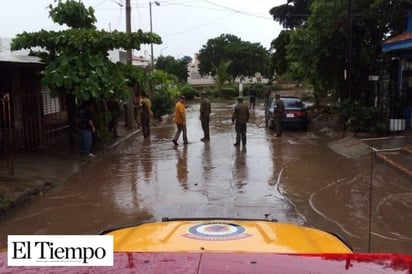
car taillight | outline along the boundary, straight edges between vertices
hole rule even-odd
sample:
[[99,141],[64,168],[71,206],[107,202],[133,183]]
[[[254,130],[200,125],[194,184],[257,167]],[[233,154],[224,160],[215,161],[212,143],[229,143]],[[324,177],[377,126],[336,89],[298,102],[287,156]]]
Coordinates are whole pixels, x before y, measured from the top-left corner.
[[293,111],[293,112],[296,118],[297,117],[306,117],[307,115],[308,114],[304,111]]

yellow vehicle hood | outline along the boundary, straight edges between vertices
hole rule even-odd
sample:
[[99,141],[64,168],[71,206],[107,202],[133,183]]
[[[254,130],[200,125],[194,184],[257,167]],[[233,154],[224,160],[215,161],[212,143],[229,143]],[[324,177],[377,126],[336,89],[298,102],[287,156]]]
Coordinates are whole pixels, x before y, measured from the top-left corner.
[[244,220],[183,220],[179,221],[155,222],[113,230],[105,234],[114,236],[114,250],[124,252],[231,252],[259,252],[282,253],[352,253],[351,249],[343,242],[333,234],[316,229],[300,226],[293,224],[259,220],[258,221]]

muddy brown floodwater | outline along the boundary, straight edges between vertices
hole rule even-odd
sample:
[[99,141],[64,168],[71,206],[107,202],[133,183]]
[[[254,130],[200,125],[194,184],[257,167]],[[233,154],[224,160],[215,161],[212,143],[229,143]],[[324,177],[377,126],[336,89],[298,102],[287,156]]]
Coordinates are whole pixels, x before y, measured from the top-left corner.
[[332,137],[315,132],[285,131],[281,138],[274,137],[273,131],[265,128],[263,104],[258,105],[248,125],[247,149],[233,147],[235,135],[230,119],[233,104],[213,104],[211,123],[211,140],[208,144],[199,141],[202,136],[198,114],[198,104],[187,109],[189,145],[174,146],[171,141],[175,128],[172,119],[166,119],[153,128],[151,140],[144,140],[140,134],[106,155],[99,156],[64,183],[10,212],[9,216],[0,223],[0,245],[5,246],[8,234],[95,234],[106,228],[130,224],[145,220],[159,220],[163,217],[204,217],[265,218],[300,224],[338,233],[347,238],[356,251],[412,253],[412,183],[390,168],[373,160],[370,154],[349,158],[339,155],[329,148],[328,143],[334,141]]

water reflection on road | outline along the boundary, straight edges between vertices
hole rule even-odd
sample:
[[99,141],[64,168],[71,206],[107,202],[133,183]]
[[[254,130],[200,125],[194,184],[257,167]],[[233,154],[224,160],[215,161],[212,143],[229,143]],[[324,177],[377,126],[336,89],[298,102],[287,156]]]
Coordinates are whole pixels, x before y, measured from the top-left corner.
[[[164,217],[227,217],[276,219],[280,221],[297,223],[339,233],[349,239],[356,251],[369,251],[369,227],[372,232],[371,251],[412,253],[412,195],[410,182],[386,166],[376,163],[372,167],[370,155],[348,159],[333,152],[327,145],[331,138],[310,132],[287,131],[282,138],[276,138],[271,130],[264,127],[262,106],[253,111],[251,120],[248,126],[248,148],[234,147],[234,130],[231,125],[230,116],[233,104],[214,104],[211,122],[211,140],[208,144],[198,141],[202,137],[197,105],[188,108],[188,130],[189,144],[175,147],[170,141],[175,129],[171,119],[166,119],[153,128],[151,140],[144,140],[140,134],[107,155],[101,155],[67,181],[12,212],[9,217],[0,223],[1,246],[6,244],[6,234],[94,234],[102,229],[147,220],[158,220]],[[371,212],[369,200],[371,192],[373,196]]]

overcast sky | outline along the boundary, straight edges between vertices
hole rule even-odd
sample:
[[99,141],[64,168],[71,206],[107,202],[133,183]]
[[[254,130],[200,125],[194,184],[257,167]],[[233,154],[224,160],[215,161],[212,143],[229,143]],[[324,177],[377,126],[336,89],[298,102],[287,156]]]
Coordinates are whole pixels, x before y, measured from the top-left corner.
[[[287,0],[158,0],[159,6],[152,0],[152,31],[162,36],[163,44],[154,46],[154,54],[155,58],[161,54],[165,56],[170,55],[179,58],[186,56],[193,57],[209,39],[216,38],[222,33],[233,34],[245,41],[258,43],[269,50],[271,40],[277,37],[282,27],[271,18],[269,11],[272,7],[285,4]],[[55,25],[48,16],[48,5],[55,4],[53,0],[7,0],[2,2],[2,6],[0,10],[0,37],[6,39],[24,31],[33,32],[43,29],[48,30],[57,30],[61,29],[60,25]],[[125,0],[82,0],[85,6],[94,8],[98,29],[125,31]],[[146,32],[150,32],[150,16],[149,1],[143,1],[131,0],[132,12],[132,31],[140,29]],[[150,54],[150,45],[142,45],[142,49],[136,55]]]

